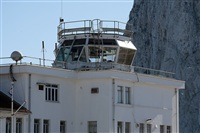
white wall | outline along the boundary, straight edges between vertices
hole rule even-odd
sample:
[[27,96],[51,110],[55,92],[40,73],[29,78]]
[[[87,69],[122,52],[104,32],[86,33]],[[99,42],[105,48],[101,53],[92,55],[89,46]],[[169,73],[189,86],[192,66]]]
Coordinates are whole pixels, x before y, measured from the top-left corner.
[[[167,88],[149,84],[144,85],[146,84],[135,83],[134,86],[134,112],[135,122],[138,123],[146,123],[147,125],[146,120],[149,119],[153,119],[148,123],[151,124],[152,124],[152,131],[157,132],[159,131],[159,126],[162,125],[166,125],[173,126],[172,123],[172,116],[173,118],[172,111],[172,98],[174,97],[175,93],[175,89],[171,88]],[[158,128],[155,127],[157,126]]]
[[[76,120],[76,127],[75,131],[78,132],[87,132],[87,127],[88,121],[97,121],[98,126],[97,127],[98,132],[109,132],[111,129],[112,123],[110,123],[110,122],[112,118],[111,110],[112,106],[112,99],[111,95],[112,91],[112,80],[110,79],[100,79],[96,78],[98,79],[85,79],[87,80],[81,79],[77,81],[76,92],[76,110],[75,108],[76,117],[75,122]],[[99,93],[95,94],[91,94],[91,88],[92,88],[95,87],[99,88]]]
[[[60,128],[60,121],[62,120],[67,122],[67,130],[69,131],[73,131],[74,115],[74,111],[75,107],[74,103],[75,99],[75,81],[71,79],[67,79],[55,77],[46,76],[42,75],[36,75],[32,74],[31,77],[31,106],[32,116],[31,114],[32,119],[31,120],[32,124],[32,128],[33,130],[33,125],[34,119],[32,118],[40,118],[41,120],[46,119],[50,120],[50,125],[54,125],[49,127],[51,127],[51,132],[59,132]],[[38,86],[37,84],[38,82],[54,84],[58,84],[59,98],[58,96],[59,101],[57,102],[46,101],[45,98],[45,88],[43,91],[39,90],[38,91]]]
[[[21,102],[25,99],[27,100],[26,108],[29,108],[29,94],[31,94],[31,102],[30,111],[32,112],[30,122],[31,120],[31,131],[33,131],[34,121],[35,118],[41,120],[41,130],[42,128],[42,121],[46,119],[50,120],[50,132],[54,133],[59,132],[61,120],[66,121],[67,125],[67,132],[87,132],[88,125],[88,121],[97,121],[97,126],[98,132],[113,132],[113,114],[114,112],[115,133],[117,130],[117,121],[127,122],[131,122],[131,131],[137,132],[138,128],[134,125],[137,123],[145,123],[145,120],[152,119],[151,123],[153,126],[152,131],[156,132],[160,130],[154,126],[162,124],[167,125],[172,125],[172,102],[177,101],[173,99],[175,95],[175,87],[180,87],[185,84],[179,81],[156,77],[153,76],[139,75],[139,78],[133,73],[113,71],[96,71],[76,72],[52,69],[40,68],[33,68],[29,67],[26,69],[20,69],[21,74],[14,74],[17,80],[15,87],[17,91],[15,98]],[[45,90],[38,90],[38,82],[43,83],[57,84],[59,87],[59,102],[51,102],[45,101]],[[118,85],[131,88],[131,104],[129,105],[117,103],[117,87]],[[1,86],[4,90],[11,87],[9,76],[1,74],[0,80]],[[91,88],[98,87],[100,92],[97,94],[91,94]],[[114,97],[115,103],[113,109],[113,91],[115,93]],[[27,115],[24,121],[28,122],[29,120]],[[25,127],[24,131],[28,131],[28,127]],[[115,80],[114,85],[112,83],[113,78]],[[28,73],[32,73],[30,77]],[[177,105],[173,103],[174,107]]]

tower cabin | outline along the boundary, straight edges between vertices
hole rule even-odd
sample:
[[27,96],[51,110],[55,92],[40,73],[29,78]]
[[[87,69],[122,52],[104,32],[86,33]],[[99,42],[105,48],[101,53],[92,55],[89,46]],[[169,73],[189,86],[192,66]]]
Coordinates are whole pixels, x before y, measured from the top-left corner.
[[58,27],[57,36],[57,40],[58,44],[55,45],[55,60],[51,61],[51,66],[44,65],[47,63],[37,65],[33,61],[38,58],[32,58],[31,63],[23,62],[27,56],[22,56],[18,51],[11,54],[12,59],[16,61],[9,64],[0,64],[0,133],[159,133],[179,133],[179,90],[184,88],[186,82],[172,78],[173,73],[133,66],[133,62],[137,49],[131,41],[132,31],[126,30],[127,24],[122,22],[106,20],[83,20],[79,21],[65,22],[61,19]]
[[128,71],[131,71],[131,67],[136,53],[136,48],[131,41],[132,32],[125,29],[126,23],[121,22],[117,21],[113,21],[94,19],[96,20],[88,20],[68,22],[60,22],[60,25],[58,27],[58,43],[60,44],[55,46],[55,51],[56,58],[53,64],[54,67],[59,67],[68,69],[73,70],[81,70],[102,69],[100,70],[107,69],[116,69]]

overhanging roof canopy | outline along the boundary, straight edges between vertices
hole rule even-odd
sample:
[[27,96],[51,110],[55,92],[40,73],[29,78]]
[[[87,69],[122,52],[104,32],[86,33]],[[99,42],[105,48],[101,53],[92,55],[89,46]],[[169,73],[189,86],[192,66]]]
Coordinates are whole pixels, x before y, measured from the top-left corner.
[[[0,92],[0,110],[6,110],[4,111],[11,110],[11,98],[7,95],[1,91]],[[13,101],[13,109],[16,110],[21,106],[19,103],[14,100]],[[29,110],[24,107],[20,107],[22,108],[18,111],[20,112],[29,113],[31,113]]]

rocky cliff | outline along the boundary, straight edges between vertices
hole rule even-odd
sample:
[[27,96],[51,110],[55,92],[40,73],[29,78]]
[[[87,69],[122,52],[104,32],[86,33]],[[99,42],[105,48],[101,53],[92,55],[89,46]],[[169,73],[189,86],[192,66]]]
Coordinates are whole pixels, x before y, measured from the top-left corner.
[[155,69],[158,69],[167,71],[174,72],[177,79],[186,80],[186,87],[185,91],[180,92],[180,133],[200,133],[200,0],[134,0],[134,5],[131,11],[128,23],[134,24],[133,26],[128,28],[133,30],[133,42],[136,46],[138,50],[134,63],[134,65],[139,66]]

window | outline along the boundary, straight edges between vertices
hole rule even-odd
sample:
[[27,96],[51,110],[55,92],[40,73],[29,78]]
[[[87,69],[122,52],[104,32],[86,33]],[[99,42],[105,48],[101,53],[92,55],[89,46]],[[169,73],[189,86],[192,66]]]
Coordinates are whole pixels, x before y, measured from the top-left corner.
[[89,121],[88,124],[88,133],[97,133],[97,121]]
[[34,119],[34,133],[40,133],[40,120],[38,119]]
[[118,86],[117,89],[117,103],[119,103],[124,104],[122,103],[127,104],[131,104],[131,88],[129,87]]
[[147,133],[151,133],[151,124],[147,124]]
[[52,84],[46,84],[45,93],[45,100],[50,101],[58,101],[58,85]]
[[171,133],[171,126],[167,126],[167,133]]
[[99,88],[91,88],[91,92],[92,94],[99,93]]
[[123,127],[122,122],[118,122],[117,129],[117,133],[122,133],[123,129]]
[[130,133],[130,124],[131,126],[130,122],[126,122],[125,125],[125,133]]
[[139,133],[144,133],[144,125],[145,124],[141,123],[139,125]]
[[38,88],[38,90],[44,90],[44,85],[40,85],[39,83]]
[[165,133],[164,126],[165,125],[160,125],[160,133]]
[[116,62],[120,64],[131,65],[135,52],[135,50],[131,49],[124,48],[120,47],[118,58],[118,62]]
[[130,87],[125,87],[125,102],[126,104],[130,104],[130,95],[131,97],[130,91]]
[[44,120],[43,123],[43,133],[49,133],[49,120]]
[[11,119],[12,118],[8,117],[6,119],[6,133],[11,133]]
[[117,89],[118,97],[118,103],[123,103],[123,87],[122,86],[118,86],[118,91]]
[[16,133],[22,133],[22,118],[16,118]]
[[65,132],[66,128],[65,130],[66,126],[66,122],[64,121],[60,121],[60,133],[65,133]]

